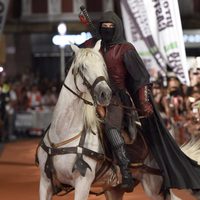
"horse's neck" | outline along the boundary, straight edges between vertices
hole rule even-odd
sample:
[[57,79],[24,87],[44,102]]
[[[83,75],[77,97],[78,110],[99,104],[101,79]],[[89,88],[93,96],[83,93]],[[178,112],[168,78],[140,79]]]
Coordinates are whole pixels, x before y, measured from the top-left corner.
[[[66,88],[63,85],[56,105],[54,111],[51,124],[51,129],[50,127],[49,133],[51,136],[52,140],[54,140],[54,142],[60,142],[60,140],[66,139],[66,136],[76,134],[80,132],[82,130],[83,126],[83,113],[84,105],[83,101],[79,99],[76,95],[73,94]],[[68,86],[74,91],[76,91],[76,86],[75,88],[74,80],[69,79],[71,78],[66,78],[65,83]]]

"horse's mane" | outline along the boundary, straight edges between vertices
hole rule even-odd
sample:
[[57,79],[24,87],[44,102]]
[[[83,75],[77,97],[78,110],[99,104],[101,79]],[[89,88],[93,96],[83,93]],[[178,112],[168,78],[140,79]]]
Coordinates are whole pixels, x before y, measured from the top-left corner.
[[[99,117],[97,116],[96,111],[96,107],[85,104],[84,105],[84,125],[88,128],[95,132],[96,129],[97,131],[100,127],[100,123],[101,121]],[[91,96],[86,93],[85,92],[84,98],[89,99],[90,99]]]
[[[104,75],[107,80],[108,78],[107,71],[105,63],[103,58],[100,52],[97,51],[91,48],[80,48],[79,52],[76,55],[74,59],[73,64],[74,73],[76,74],[78,70],[81,70],[81,67],[85,67],[86,68],[90,66],[92,66],[93,67],[91,69],[95,71],[99,74],[100,74]],[[102,67],[94,67],[98,65],[100,62]],[[92,65],[91,64],[92,62]]]
[[[105,63],[101,53],[93,49],[89,48],[81,48],[78,53],[75,57],[73,61],[73,73],[76,74],[79,70],[83,70],[83,68],[90,68],[90,70],[94,70],[97,74],[102,75],[108,80],[108,76]],[[85,104],[84,105],[84,123],[86,126],[88,128],[94,131],[99,128],[100,120],[97,116],[96,113],[96,107]],[[83,94],[83,98],[87,99],[89,101],[93,102],[93,100],[89,92],[88,90],[88,92]],[[101,66],[102,67],[97,67],[97,66]]]

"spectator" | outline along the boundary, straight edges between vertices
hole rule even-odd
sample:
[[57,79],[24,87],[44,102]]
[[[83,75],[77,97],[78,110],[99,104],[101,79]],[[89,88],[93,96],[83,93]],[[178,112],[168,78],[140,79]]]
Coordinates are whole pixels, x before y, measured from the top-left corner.
[[171,129],[172,129],[172,126],[171,121],[168,117],[166,113],[166,98],[167,100],[166,95],[167,95],[166,93],[166,89],[162,86],[161,85],[159,80],[158,82],[154,82],[153,85],[152,90],[154,98],[155,101],[157,105],[161,115],[164,121],[166,126],[172,135],[174,135],[171,133],[173,133]]
[[9,99],[6,105],[7,121],[7,131],[6,129],[7,135],[7,139],[10,140],[14,140],[16,139],[15,132],[15,119],[16,115],[17,101],[17,95],[16,90],[17,85],[15,84],[10,84],[10,89],[8,99],[9,97]]
[[7,121],[8,123],[7,117],[6,106],[9,101],[9,92],[10,88],[8,83],[7,82],[6,80],[2,85],[0,95],[0,115],[2,127],[1,134],[1,140],[4,141],[5,141],[7,136],[6,133],[6,128],[8,124]]
[[191,104],[191,109],[188,113],[187,118],[187,122],[185,124],[186,129],[188,133],[189,133],[191,138],[199,138],[200,136],[200,100],[199,100],[195,101],[195,102]]
[[20,89],[19,88],[18,97],[18,111],[26,111],[28,108],[29,104],[29,100],[27,94],[28,96],[28,92],[26,87],[22,85]]
[[43,95],[42,100],[42,104],[46,110],[51,110],[52,108],[53,107],[54,107],[57,101],[56,88],[54,87],[50,88],[52,89],[47,89],[46,93]]
[[164,106],[166,115],[167,115],[168,120],[170,120],[170,125],[171,131],[170,131],[173,136],[178,143],[181,144],[185,142],[184,132],[183,127],[183,122],[184,120],[183,115],[185,111],[185,109],[184,94],[182,90],[182,86],[180,82],[176,77],[174,73],[170,73],[169,75],[168,73],[168,78],[167,95],[163,97]]
[[191,86],[194,86],[200,84],[200,57],[197,57],[196,60],[195,66],[192,67],[189,71],[189,76],[191,84]]
[[30,110],[41,110],[42,101],[42,97],[37,85],[36,84],[32,85],[31,90],[30,92],[29,90],[27,94],[28,98],[28,106]]

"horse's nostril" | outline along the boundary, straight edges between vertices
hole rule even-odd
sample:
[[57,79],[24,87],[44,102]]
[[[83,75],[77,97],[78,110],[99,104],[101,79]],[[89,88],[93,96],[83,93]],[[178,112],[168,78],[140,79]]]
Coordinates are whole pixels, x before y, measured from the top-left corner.
[[108,105],[110,103],[112,91],[107,88],[103,88],[105,87],[101,88],[98,88],[100,89],[96,91],[99,92],[95,94],[97,94],[96,99],[98,103],[104,105]]
[[105,99],[107,95],[106,94],[105,92],[101,92],[100,97],[102,98],[100,99]]

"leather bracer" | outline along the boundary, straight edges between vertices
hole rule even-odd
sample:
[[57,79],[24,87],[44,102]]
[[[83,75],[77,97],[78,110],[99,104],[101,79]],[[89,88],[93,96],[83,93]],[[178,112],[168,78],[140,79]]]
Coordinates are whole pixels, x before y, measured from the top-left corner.
[[150,91],[150,85],[146,85],[139,88],[138,93],[139,111],[138,111],[140,116],[148,117],[153,114],[153,108],[151,102],[149,101]]

